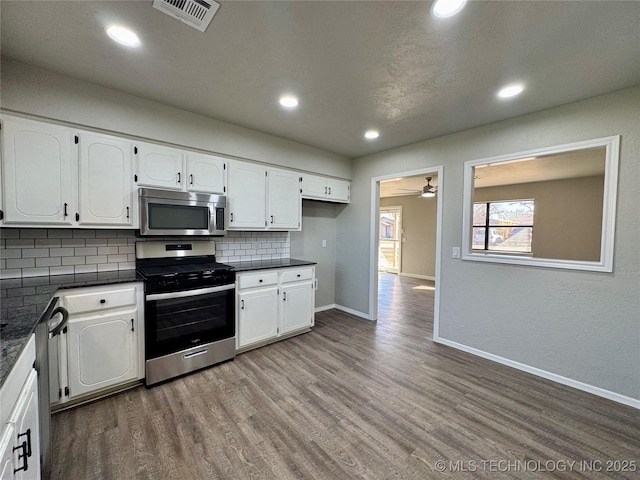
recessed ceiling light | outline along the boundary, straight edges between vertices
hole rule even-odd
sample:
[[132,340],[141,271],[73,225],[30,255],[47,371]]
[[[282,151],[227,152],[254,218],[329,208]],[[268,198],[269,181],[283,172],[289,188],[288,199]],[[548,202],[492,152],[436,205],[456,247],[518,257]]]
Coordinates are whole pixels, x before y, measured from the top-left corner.
[[298,98],[292,95],[285,95],[280,97],[279,101],[280,105],[286,108],[294,108],[298,106],[299,104]]
[[498,93],[498,97],[503,98],[508,98],[516,96],[520,94],[524,90],[524,86],[521,84],[514,84],[503,87]]
[[120,44],[129,47],[134,48],[139,47],[141,43],[140,39],[136,33],[129,29],[125,27],[117,25],[111,25],[106,28],[106,32],[111,39]]
[[369,130],[365,132],[364,136],[368,139],[375,139],[379,137],[379,132],[375,130]]
[[467,2],[467,0],[437,0],[433,5],[431,9],[431,13],[433,17],[440,18],[445,18],[450,17],[458,13],[463,9]]

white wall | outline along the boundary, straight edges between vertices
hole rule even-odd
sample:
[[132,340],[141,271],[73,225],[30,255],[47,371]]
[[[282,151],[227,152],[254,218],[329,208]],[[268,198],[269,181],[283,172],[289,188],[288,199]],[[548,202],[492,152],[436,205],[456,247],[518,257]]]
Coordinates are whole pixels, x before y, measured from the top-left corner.
[[[445,339],[636,400],[640,399],[640,191],[640,86],[606,95],[411,145],[354,160],[351,206],[339,214],[336,277],[336,303],[367,313],[369,308],[369,263],[371,178],[440,165],[444,165],[444,177],[440,180],[439,201],[443,202],[443,226],[441,270],[440,336]],[[614,272],[609,274],[465,261],[451,258],[451,247],[461,246],[462,230],[463,167],[464,161],[618,134],[622,135],[618,193]]]
[[104,130],[110,133],[142,138],[178,146],[189,147],[266,163],[343,178],[351,179],[351,162],[345,157],[284,139],[233,125],[197,114],[124,93],[13,61],[1,61],[1,107],[5,110],[42,117],[53,120]]

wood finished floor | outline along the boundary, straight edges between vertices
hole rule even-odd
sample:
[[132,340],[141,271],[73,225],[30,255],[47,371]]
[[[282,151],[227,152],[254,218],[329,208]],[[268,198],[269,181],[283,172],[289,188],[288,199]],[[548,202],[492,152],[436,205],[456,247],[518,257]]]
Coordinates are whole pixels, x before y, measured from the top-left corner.
[[[640,478],[638,472],[586,472],[577,462],[571,471],[543,472],[553,465],[535,461],[600,461],[603,470],[607,461],[633,460],[640,469],[640,416],[639,411],[445,347],[431,342],[433,283],[381,274],[381,300],[377,324],[334,310],[318,313],[313,332],[237,356],[235,360],[150,389],[142,387],[53,416],[53,480],[286,479],[573,478]],[[469,470],[475,471],[451,472],[449,461]],[[445,472],[438,472],[439,460],[445,461]]]

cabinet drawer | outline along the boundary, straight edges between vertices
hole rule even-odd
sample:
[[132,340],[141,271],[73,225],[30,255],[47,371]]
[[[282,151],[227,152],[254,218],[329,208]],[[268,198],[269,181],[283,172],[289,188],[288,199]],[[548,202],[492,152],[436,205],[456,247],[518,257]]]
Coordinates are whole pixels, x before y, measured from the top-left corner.
[[313,278],[312,268],[307,268],[305,269],[286,270],[280,273],[281,282],[284,283],[298,281],[309,280]]
[[126,306],[136,305],[136,288],[132,285],[131,287],[112,289],[102,289],[98,291],[89,292],[67,295],[64,296],[64,304],[71,314],[75,314],[84,312],[104,310]]
[[257,274],[238,275],[239,289],[251,288],[256,287],[262,286],[273,285],[277,284],[278,280],[278,272],[266,272]]

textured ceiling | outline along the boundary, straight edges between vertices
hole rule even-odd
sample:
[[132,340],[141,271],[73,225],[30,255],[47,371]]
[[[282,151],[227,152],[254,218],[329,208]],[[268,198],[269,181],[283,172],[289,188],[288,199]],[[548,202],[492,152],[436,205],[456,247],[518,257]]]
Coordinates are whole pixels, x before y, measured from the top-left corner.
[[[2,56],[208,116],[352,157],[360,156],[640,84],[640,2],[520,1],[470,2],[458,16],[440,21],[429,16],[431,2],[375,1],[220,1],[221,6],[206,32],[200,32],[152,8],[152,1],[1,1],[1,40]],[[129,51],[112,43],[103,32],[108,23],[122,23],[138,31],[144,46]],[[523,81],[528,87],[520,97],[506,101],[497,99],[495,93],[504,83]],[[286,112],[276,103],[280,93],[290,92],[300,96],[300,108]],[[375,127],[382,135],[375,141],[364,140],[363,131]]]

